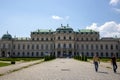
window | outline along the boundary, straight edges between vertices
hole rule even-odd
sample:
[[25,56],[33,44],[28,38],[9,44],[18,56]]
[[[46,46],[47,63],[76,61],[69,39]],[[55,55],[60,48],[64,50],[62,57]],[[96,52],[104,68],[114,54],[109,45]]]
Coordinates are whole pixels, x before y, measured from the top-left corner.
[[20,52],[18,52],[18,57],[20,54]]
[[32,56],[34,56],[34,52],[32,52]]
[[91,50],[93,50],[93,44],[91,44]]
[[48,41],[48,38],[46,38],[46,41]]
[[25,49],[25,45],[23,43],[23,49]]
[[72,46],[73,45],[69,44],[69,48],[72,48]]
[[39,52],[36,52],[36,56],[39,56]]
[[43,52],[41,52],[41,56],[44,56]]
[[89,48],[87,43],[86,46],[87,51]]
[[31,48],[30,47],[30,45],[27,45],[27,49]]
[[31,39],[34,40],[34,38]]
[[13,45],[13,49],[15,49],[15,45]]
[[37,49],[39,49],[39,45],[37,43],[36,48]]
[[105,48],[108,49],[108,45],[106,43]]
[[36,39],[39,40],[39,38]]
[[111,45],[111,50],[113,50],[113,45]]
[[96,50],[98,50],[98,45],[96,43]]
[[66,48],[66,44],[64,44],[63,47]]
[[64,40],[66,40],[66,37],[64,35]]
[[70,35],[69,40],[71,40],[71,36]]
[[113,53],[111,53],[111,58],[113,55]]
[[20,44],[18,44],[18,49],[20,49]]
[[81,41],[83,41],[83,38],[81,38]]
[[101,52],[101,57],[103,57],[103,52]]
[[116,54],[116,57],[118,57],[118,51]]
[[58,37],[58,40],[60,40],[60,37]]
[[29,52],[27,52],[27,56],[29,56]]
[[92,51],[91,56],[93,57],[94,56]]
[[106,51],[106,57],[108,57],[108,53]]
[[45,39],[41,38],[42,41]]
[[48,49],[48,44],[46,44],[46,49]]
[[25,54],[23,51],[22,55],[24,56]]
[[34,45],[32,43],[32,49],[34,49]]
[[59,42],[58,47],[59,49],[61,47]]
[[84,45],[82,43],[81,48],[84,49]]
[[103,45],[101,43],[100,47],[102,51],[103,48]]
[[41,49],[43,49],[43,44],[41,44]]
[[54,38],[51,38],[51,42],[53,39]]
[[88,38],[86,38],[86,41],[88,41]]
[[118,45],[116,45],[116,50],[118,50]]

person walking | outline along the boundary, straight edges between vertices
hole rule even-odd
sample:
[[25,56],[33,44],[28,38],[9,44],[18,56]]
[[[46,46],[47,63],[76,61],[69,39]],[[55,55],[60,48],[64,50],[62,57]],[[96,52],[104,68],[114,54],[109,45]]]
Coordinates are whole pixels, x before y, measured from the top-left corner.
[[114,53],[111,58],[111,65],[112,63],[114,73],[116,73],[117,67],[116,59],[117,59]]
[[100,63],[100,59],[96,53],[94,57],[93,56],[93,61],[95,68],[96,73],[98,70],[99,65]]

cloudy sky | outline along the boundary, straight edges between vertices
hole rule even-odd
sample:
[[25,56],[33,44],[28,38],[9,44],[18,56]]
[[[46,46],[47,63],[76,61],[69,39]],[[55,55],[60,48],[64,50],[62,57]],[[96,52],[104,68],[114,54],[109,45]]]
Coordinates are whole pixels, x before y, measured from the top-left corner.
[[99,31],[101,36],[104,37],[120,37],[120,0],[0,0],[0,37],[8,31],[14,38],[14,36],[23,37],[30,37],[30,32],[39,29],[51,29],[55,30],[56,28],[60,27],[61,24],[65,25],[69,24],[74,30],[83,29],[91,29]]

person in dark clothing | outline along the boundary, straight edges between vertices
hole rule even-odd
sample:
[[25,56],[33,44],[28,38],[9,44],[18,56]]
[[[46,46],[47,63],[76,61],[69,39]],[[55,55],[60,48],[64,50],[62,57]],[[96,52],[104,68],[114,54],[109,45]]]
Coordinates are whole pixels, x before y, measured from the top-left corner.
[[117,68],[116,57],[114,53],[111,59],[111,63],[113,66],[113,71],[116,73]]

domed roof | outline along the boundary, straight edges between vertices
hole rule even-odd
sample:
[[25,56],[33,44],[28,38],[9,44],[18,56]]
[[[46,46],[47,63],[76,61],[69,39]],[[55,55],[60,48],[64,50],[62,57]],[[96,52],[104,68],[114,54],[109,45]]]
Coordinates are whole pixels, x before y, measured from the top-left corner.
[[12,37],[7,31],[7,34],[5,34],[2,36],[2,40],[11,40],[12,38]]
[[67,26],[62,26],[62,25],[61,23],[61,27],[60,27],[55,30],[60,31],[72,31],[74,30],[70,27],[69,27],[68,23]]

